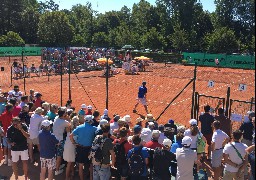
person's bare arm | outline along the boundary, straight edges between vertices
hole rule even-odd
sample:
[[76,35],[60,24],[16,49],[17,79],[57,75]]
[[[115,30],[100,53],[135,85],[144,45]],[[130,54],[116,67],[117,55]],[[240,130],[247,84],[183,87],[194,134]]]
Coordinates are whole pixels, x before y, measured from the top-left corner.
[[212,142],[211,145],[211,150],[214,151],[215,149],[215,142]]
[[222,148],[223,147],[229,142],[230,138],[228,137],[227,139],[226,137],[222,144]]
[[73,133],[72,132],[69,136],[71,142],[75,145],[76,145],[76,142],[75,142]]
[[239,165],[233,162],[229,159],[229,155],[224,153],[224,155],[223,153],[225,163],[226,163],[234,167],[238,168],[239,166]]
[[249,155],[254,149],[255,151],[255,145],[251,145],[253,146],[249,146],[246,150],[246,151]]
[[18,124],[17,126],[18,130],[20,130],[24,137],[25,136],[27,138],[31,137],[30,136],[28,132],[27,132],[23,129],[21,124]]
[[112,167],[115,167],[116,159],[115,153],[114,150],[110,150],[109,153],[110,151],[112,163],[111,164]]

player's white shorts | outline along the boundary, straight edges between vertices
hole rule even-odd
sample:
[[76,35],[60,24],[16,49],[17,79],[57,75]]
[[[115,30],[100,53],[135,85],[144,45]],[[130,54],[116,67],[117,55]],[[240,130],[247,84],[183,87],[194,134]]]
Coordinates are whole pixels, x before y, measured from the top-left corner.
[[142,104],[143,105],[147,105],[147,103],[146,98],[137,98],[138,102]]

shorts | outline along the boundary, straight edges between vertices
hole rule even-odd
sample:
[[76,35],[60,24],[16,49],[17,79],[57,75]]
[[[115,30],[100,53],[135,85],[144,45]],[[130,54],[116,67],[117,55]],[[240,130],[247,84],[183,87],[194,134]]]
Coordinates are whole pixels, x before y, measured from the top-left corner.
[[212,137],[213,134],[205,134],[203,135],[206,139],[207,143],[207,145],[211,145]]
[[29,144],[38,145],[39,143],[39,138],[38,137],[36,138],[30,139],[29,137],[27,140],[28,145]]
[[147,106],[146,98],[137,98],[138,102],[145,106],[146,104]]
[[212,155],[211,160],[212,166],[213,168],[217,168],[221,166],[221,162],[223,155],[223,149],[220,149],[212,151]]
[[51,158],[53,159],[40,158],[41,164],[41,168],[46,168],[50,170],[52,170],[56,168],[56,157]]
[[61,140],[59,145],[57,147],[57,155],[58,157],[62,157],[63,156],[64,146],[65,141],[63,140]]
[[12,161],[13,163],[14,161],[14,163],[19,161],[19,157],[21,157],[21,160],[24,161],[28,160],[29,158],[28,154],[28,150],[23,150],[25,151],[11,151]]
[[93,165],[93,179],[96,180],[109,180],[111,176],[111,174],[110,167],[103,167],[100,165]]
[[3,147],[7,148],[6,147],[9,149],[11,149],[11,144],[8,143],[8,139],[5,135],[3,138]]
[[120,177],[122,177],[127,178],[128,176],[129,166],[127,162],[126,164],[118,166],[117,167],[117,171]]
[[86,164],[90,164],[90,161],[88,157],[90,153],[91,149],[92,148],[88,147],[77,146],[76,149],[76,162],[79,163]]

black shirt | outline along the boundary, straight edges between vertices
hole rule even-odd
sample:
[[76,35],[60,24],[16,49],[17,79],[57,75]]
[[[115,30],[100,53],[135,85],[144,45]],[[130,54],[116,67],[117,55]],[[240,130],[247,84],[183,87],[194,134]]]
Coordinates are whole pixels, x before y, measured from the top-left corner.
[[90,125],[93,126],[98,127],[99,123],[96,119],[93,119],[93,123]]
[[252,141],[253,137],[253,131],[254,127],[252,122],[251,121],[249,122],[244,122],[239,129],[240,130],[243,132],[243,137],[244,139]]
[[208,113],[204,113],[204,114],[199,116],[199,120],[201,123],[201,131],[203,135],[212,134],[213,134],[212,125],[212,124],[214,121],[214,117]]
[[[27,138],[23,135],[21,131],[16,128],[12,125],[7,129],[7,137],[12,144],[14,141],[15,145],[13,146],[11,146],[11,150],[14,151],[23,151],[28,149],[27,140]],[[22,122],[22,127],[25,132],[28,132],[28,130],[27,126],[23,123]]]

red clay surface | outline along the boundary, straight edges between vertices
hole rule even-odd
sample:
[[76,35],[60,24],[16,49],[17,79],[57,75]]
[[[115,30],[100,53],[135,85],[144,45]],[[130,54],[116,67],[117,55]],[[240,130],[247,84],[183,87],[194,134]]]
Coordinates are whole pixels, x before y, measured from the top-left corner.
[[[193,77],[195,67],[172,64],[167,67],[162,63],[151,63],[146,72],[142,72],[138,75],[126,75],[122,72],[109,79],[109,113],[111,118],[115,112],[122,116],[128,114],[132,116],[132,123],[140,115],[132,113],[133,108],[136,102],[138,88],[143,81],[147,81],[148,94],[147,95],[149,110],[156,119],[159,115],[172,100]],[[231,87],[231,98],[246,101],[250,101],[251,97],[255,97],[255,70],[229,69],[221,69],[217,72],[216,68],[202,67],[198,67],[196,86],[196,91],[202,94],[219,97],[226,97],[227,87]],[[74,74],[71,75],[71,81],[73,105],[78,111],[81,104],[91,105],[95,104],[94,109],[98,109],[102,114],[106,104],[106,89],[105,78],[101,77],[103,71],[92,71],[90,72],[82,72],[77,75],[86,91],[86,93]],[[187,125],[190,119],[192,96],[192,83],[184,91],[172,104],[160,118],[159,123],[165,124],[170,118],[179,124]],[[49,82],[47,76],[26,78],[26,93],[29,94],[29,89],[33,89],[43,94],[43,100],[61,105],[60,98],[60,75],[56,76],[54,75],[49,77]],[[0,67],[5,67],[5,71],[0,73],[0,84],[2,92],[11,90],[10,69],[9,58],[0,58]],[[234,103],[232,106],[232,112],[241,114],[245,114],[250,109],[250,105],[246,105],[242,103]],[[218,102],[218,99],[205,98],[201,97],[199,102],[200,104],[200,112],[203,112],[203,105],[208,104],[215,108]],[[68,99],[68,75],[63,75],[63,107]],[[28,57],[28,66],[30,67],[32,63],[39,65],[41,57]],[[2,165],[0,172],[10,177],[12,173],[11,169]],[[23,92],[23,79],[13,80],[12,85],[18,85]],[[37,180],[39,176],[39,167],[34,167],[31,173],[36,172],[32,177]],[[247,91],[238,91],[239,84],[247,84]],[[209,79],[215,82],[215,86],[212,88],[207,87]],[[143,115],[146,115],[142,105],[139,105],[138,112]],[[14,58],[10,58],[12,63]],[[236,126],[240,125],[235,123]]]

